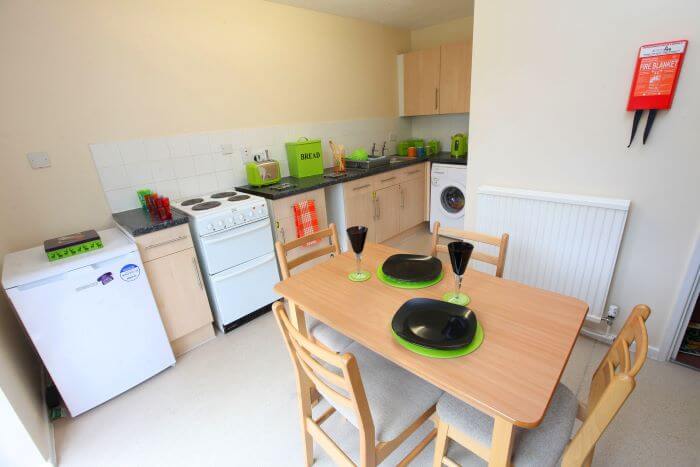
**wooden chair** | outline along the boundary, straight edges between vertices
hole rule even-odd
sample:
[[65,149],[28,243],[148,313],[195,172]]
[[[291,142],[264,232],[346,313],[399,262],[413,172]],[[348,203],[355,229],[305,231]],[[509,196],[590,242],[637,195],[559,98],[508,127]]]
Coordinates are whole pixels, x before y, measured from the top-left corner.
[[[336,411],[357,427],[359,433],[361,466],[375,466],[385,459],[427,420],[435,412],[435,404],[442,393],[439,389],[356,343],[350,346],[347,353],[339,355],[323,348],[301,334],[290,322],[280,301],[273,304],[273,311],[279,325],[296,371],[300,407],[301,423],[307,465],[313,464],[313,441],[317,442],[332,458],[337,465],[351,466],[356,465],[333,441],[320,426]],[[305,396],[315,388],[332,406],[317,418],[312,417],[310,400]],[[399,465],[407,465],[434,436],[433,429]]]
[[439,222],[435,222],[433,232],[431,256],[436,256],[440,252],[448,252],[447,246],[438,243],[440,235],[458,239],[484,243],[499,247],[499,252],[498,257],[476,251],[471,254],[472,259],[488,263],[496,266],[495,277],[502,277],[504,269],[507,249],[509,239],[509,235],[505,233],[500,237],[493,236],[475,232],[464,231],[452,228],[445,227],[441,228]]
[[[340,255],[340,251],[336,227],[331,223],[328,228],[283,244],[279,241],[275,242],[275,249],[283,280],[289,278],[292,270],[311,261],[326,255]],[[313,317],[309,317],[307,323],[296,323],[301,327],[305,326],[309,333],[319,342],[328,348],[339,353],[354,341],[322,323]],[[296,258],[289,260],[288,253],[313,241],[328,239],[330,244],[319,247]]]
[[[590,466],[596,443],[634,389],[636,376],[645,362],[648,348],[648,338],[645,323],[650,314],[648,305],[636,305],[620,332],[591,379],[587,408],[578,402],[574,393],[561,383],[557,388],[543,421],[537,428],[529,430],[519,430],[513,449],[512,463],[516,466],[527,465],[539,466],[554,465],[560,460],[563,467]],[[445,465],[454,466],[458,464],[445,456],[448,440],[454,440],[484,460],[489,461],[493,419],[449,395],[444,395],[437,404],[438,431],[433,466]],[[569,438],[576,418],[584,421],[573,438]],[[636,343],[636,350],[633,361],[629,348]]]

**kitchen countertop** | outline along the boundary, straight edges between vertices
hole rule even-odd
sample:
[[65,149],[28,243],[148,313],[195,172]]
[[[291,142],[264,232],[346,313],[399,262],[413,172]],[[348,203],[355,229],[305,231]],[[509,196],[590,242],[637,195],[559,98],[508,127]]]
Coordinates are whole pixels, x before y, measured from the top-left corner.
[[147,234],[172,227],[188,223],[188,217],[175,209],[171,209],[172,215],[172,219],[163,221],[157,218],[152,217],[148,212],[139,208],[131,210],[113,214],[113,219],[128,233],[134,237]]
[[274,185],[256,187],[249,185],[234,188],[239,192],[260,196],[267,199],[275,200],[318,189],[398,169],[430,161],[444,163],[466,164],[466,158],[453,158],[446,151],[430,157],[412,158],[396,156],[402,161],[368,169],[347,169],[344,176],[336,178],[325,177],[334,173],[333,168],[324,169],[324,175],[320,175],[302,178],[288,177],[283,177],[279,183],[291,183],[295,187],[282,191],[273,190]]

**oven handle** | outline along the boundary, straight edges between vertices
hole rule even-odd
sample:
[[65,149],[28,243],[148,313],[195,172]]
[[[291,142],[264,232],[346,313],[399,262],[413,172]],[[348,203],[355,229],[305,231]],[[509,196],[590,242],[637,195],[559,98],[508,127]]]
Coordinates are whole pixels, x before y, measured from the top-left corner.
[[240,269],[239,270],[240,266],[233,268],[233,271],[225,274],[219,273],[212,276],[212,282],[220,282],[239,275],[261,266],[275,260],[275,256],[273,253],[269,253],[249,262],[248,264],[245,264],[245,268]]
[[229,240],[264,228],[269,228],[270,224],[269,219],[265,219],[265,221],[248,225],[240,228],[230,230],[219,235],[210,235],[202,238],[202,242],[207,245]]

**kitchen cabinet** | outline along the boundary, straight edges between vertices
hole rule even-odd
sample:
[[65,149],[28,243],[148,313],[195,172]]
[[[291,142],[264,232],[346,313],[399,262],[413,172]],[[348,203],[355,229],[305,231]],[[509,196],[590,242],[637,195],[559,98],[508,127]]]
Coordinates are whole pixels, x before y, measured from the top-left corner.
[[335,223],[339,233],[341,247],[345,252],[350,247],[344,233],[346,228],[355,225],[363,225],[369,227],[367,241],[379,243],[403,233],[419,225],[428,219],[430,162],[411,165],[331,186],[326,188],[329,222]]
[[471,43],[467,42],[459,42],[457,43],[447,44],[440,46],[440,77],[439,100],[439,110],[441,114],[458,113],[464,113],[469,111],[470,84],[471,72]]
[[[347,184],[345,198],[344,198],[347,227],[360,225],[365,226],[373,225],[376,214],[376,206],[374,200],[374,191],[372,185],[371,180],[361,179],[355,182],[351,182]],[[372,242],[376,242],[376,233],[374,228],[368,230],[366,241]],[[343,235],[342,231],[339,235]]]
[[459,113],[469,112],[470,79],[471,75],[471,42],[458,42],[443,45],[435,48],[411,52],[399,56],[399,73],[402,78],[399,83],[400,115],[407,116]]
[[400,189],[400,195],[401,203],[399,213],[399,227],[400,231],[404,231],[421,223],[425,218],[425,184],[423,176],[418,176],[403,182],[399,185]]
[[[273,234],[275,241],[286,243],[297,238],[296,223],[294,215],[294,205],[299,202],[309,200],[314,201],[317,215],[319,229],[325,229],[328,225],[328,219],[326,209],[326,202],[324,188],[319,189],[280,199],[267,201],[273,227]],[[304,245],[288,252],[287,256],[288,260],[294,259],[318,248],[318,242],[310,245]],[[295,269],[296,272],[306,269],[317,263],[322,261],[324,257],[321,257],[314,260],[307,262]]]
[[406,53],[404,57],[404,115],[430,115],[439,113],[439,100],[440,68],[441,52],[439,48]]
[[399,184],[380,189],[375,192],[375,210],[374,229],[376,233],[376,242],[382,242],[400,233],[400,216],[401,192]]
[[144,235],[135,237],[158,309],[172,348],[176,356],[180,355],[216,336],[212,324],[213,319],[188,225],[185,224]]

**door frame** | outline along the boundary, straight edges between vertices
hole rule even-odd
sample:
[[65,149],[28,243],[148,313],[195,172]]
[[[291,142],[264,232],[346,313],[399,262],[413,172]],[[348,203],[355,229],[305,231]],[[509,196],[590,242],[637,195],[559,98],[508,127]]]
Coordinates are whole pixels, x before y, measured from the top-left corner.
[[676,301],[666,325],[664,332],[663,339],[659,349],[658,360],[665,361],[673,359],[676,355],[681,344],[684,333],[690,319],[694,306],[700,295],[700,235],[698,235],[693,248],[691,254],[685,274],[678,293]]

